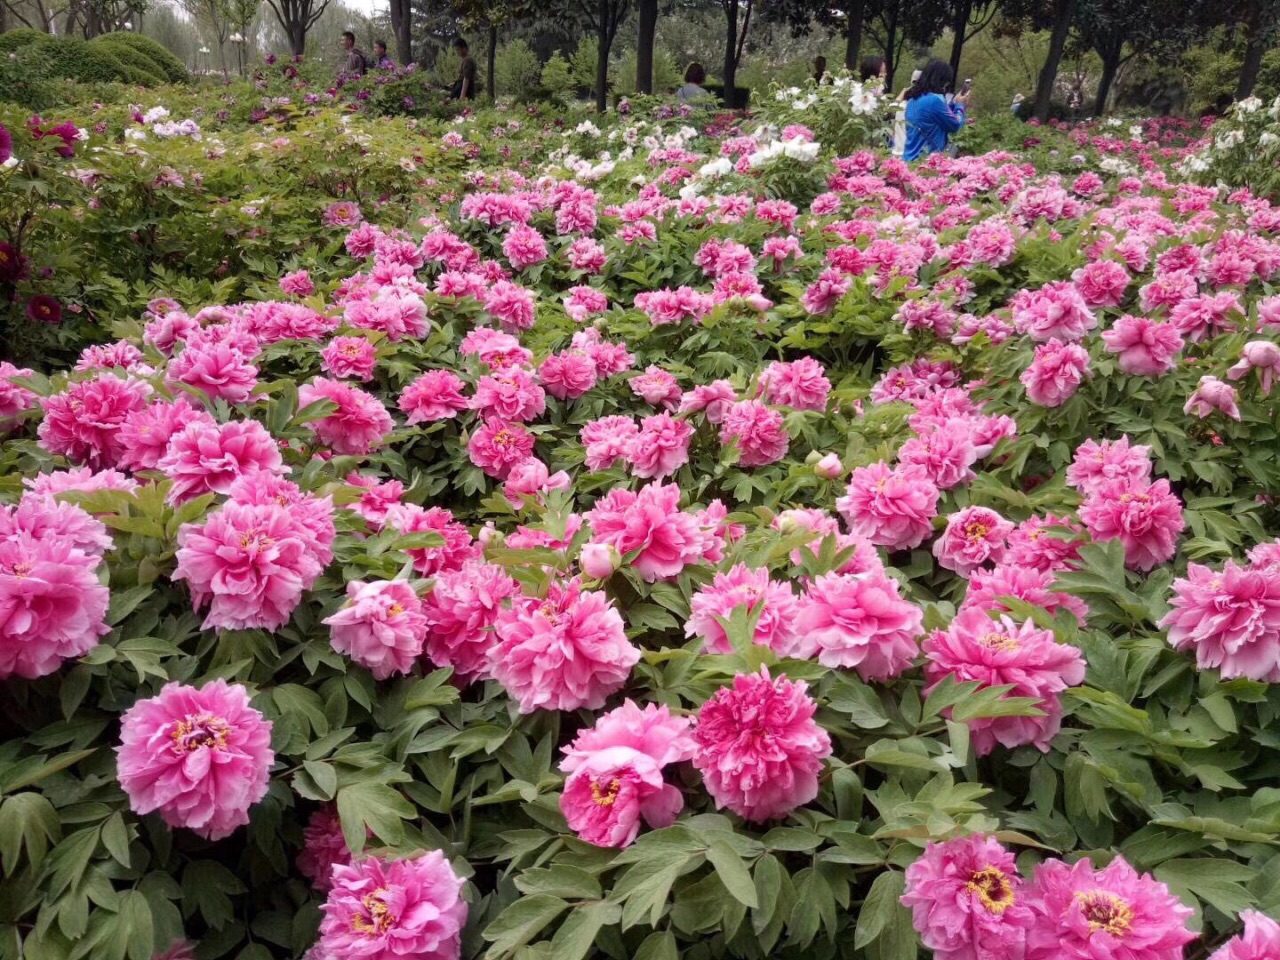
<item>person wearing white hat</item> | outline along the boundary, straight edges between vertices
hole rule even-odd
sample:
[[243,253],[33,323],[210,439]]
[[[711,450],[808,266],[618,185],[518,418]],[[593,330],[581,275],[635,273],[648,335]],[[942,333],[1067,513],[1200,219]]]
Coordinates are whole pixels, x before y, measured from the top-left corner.
[[1020,117],[1021,107],[1025,100],[1024,94],[1016,93],[1013,98],[1011,106],[1011,111],[1015,117]]

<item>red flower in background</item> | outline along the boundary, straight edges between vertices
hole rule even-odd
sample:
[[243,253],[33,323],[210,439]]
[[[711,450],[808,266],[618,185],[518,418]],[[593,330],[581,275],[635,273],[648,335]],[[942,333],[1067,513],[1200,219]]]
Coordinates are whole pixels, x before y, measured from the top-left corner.
[[0,241],[0,283],[14,283],[25,278],[27,274],[27,259],[19,253],[17,249],[7,242]]
[[48,128],[41,126],[45,122],[36,114],[29,120],[28,125],[34,139],[39,140],[50,136],[60,138],[63,142],[63,146],[55,148],[56,153],[65,158],[70,158],[75,156],[74,144],[80,139],[80,133],[77,127],[70,121],[64,121]]
[[7,129],[0,123],[0,164],[6,163],[12,156],[12,137]]
[[50,295],[39,294],[32,297],[27,306],[27,316],[34,320],[50,324],[59,324],[62,318],[62,307],[59,301]]

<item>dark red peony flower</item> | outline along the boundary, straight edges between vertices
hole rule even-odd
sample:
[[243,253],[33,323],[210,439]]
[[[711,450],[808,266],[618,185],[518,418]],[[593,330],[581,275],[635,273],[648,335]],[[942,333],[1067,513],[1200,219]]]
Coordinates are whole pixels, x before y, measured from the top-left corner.
[[0,241],[0,283],[14,283],[25,278],[27,274],[27,259],[23,256],[9,243]]
[[32,297],[27,306],[27,316],[34,320],[55,325],[61,322],[62,314],[62,306],[56,298],[43,294],[39,294]]
[[6,163],[12,156],[12,136],[4,125],[0,123],[0,164]]

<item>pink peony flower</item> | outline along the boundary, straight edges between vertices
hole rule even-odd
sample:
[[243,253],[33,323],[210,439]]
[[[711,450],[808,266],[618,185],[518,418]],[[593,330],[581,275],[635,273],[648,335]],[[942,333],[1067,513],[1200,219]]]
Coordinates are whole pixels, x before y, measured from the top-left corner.
[[821,364],[809,356],[792,362],[772,362],[761,375],[760,383],[765,399],[769,404],[787,406],[800,410],[825,410],[831,385]]
[[1147,875],[1140,875],[1120,856],[1102,870],[1095,870],[1087,857],[1071,865],[1053,859],[1037,866],[1027,902],[1034,919],[1027,932],[1026,960],[1182,960],[1184,945],[1198,936],[1185,925],[1194,912],[1179,901],[1166,886]]
[[484,300],[484,309],[507,330],[526,330],[533,326],[535,318],[535,301],[533,293],[507,280],[499,280],[489,288]]
[[604,593],[583,590],[576,579],[551,584],[545,598],[517,596],[512,607],[499,612],[494,628],[499,642],[490,650],[489,671],[518,702],[520,713],[530,713],[537,709],[574,710],[581,708],[598,709],[608,696],[624,686],[641,652],[627,640],[622,618]]
[[680,400],[682,395],[675,376],[655,365],[650,365],[644,372],[632,378],[628,384],[634,394],[653,406],[663,406],[671,410]]
[[833,453],[827,453],[819,458],[813,466],[815,474],[820,478],[830,480],[838,479],[844,472],[844,467],[839,457]]
[[410,425],[422,422],[429,422],[456,417],[459,411],[468,408],[468,402],[461,392],[465,385],[457,375],[448,370],[429,370],[405,387],[398,401],[399,410],[410,415],[406,422]]
[[321,442],[338,454],[363,455],[380,446],[395,424],[382,402],[374,396],[340,381],[316,377],[298,389],[298,403],[300,409],[318,401],[329,401],[337,405],[337,410],[307,424]]
[[322,622],[331,627],[331,642],[334,649],[347,655],[358,664],[370,670],[375,679],[382,680],[398,673],[408,674],[423,650],[427,625],[418,597],[410,585],[403,581],[377,581],[369,583],[349,581],[346,588],[348,602],[337,612]]
[[468,443],[468,451],[471,462],[491,477],[504,481],[515,466],[529,458],[532,454],[535,442],[534,436],[520,424],[497,420],[490,420],[481,425],[471,437]]
[[[112,537],[103,523],[75,504],[57,500],[53,495],[33,491],[24,494],[16,506],[0,505],[0,538],[15,538],[25,535],[36,541],[50,541],[67,545],[94,558],[99,558],[113,547]],[[29,478],[24,481],[28,486],[37,487],[38,480],[50,475],[43,474],[35,480]]]
[[51,471],[24,478],[23,483],[32,493],[44,496],[53,496],[69,492],[94,492],[102,490],[115,490],[132,493],[139,489],[140,483],[114,469],[94,470],[88,467]]
[[1087,496],[1095,492],[1110,481],[1121,480],[1142,484],[1149,483],[1153,466],[1149,456],[1151,447],[1143,445],[1131,445],[1128,435],[1122,435],[1118,441],[1104,440],[1100,442],[1090,439],[1081,444],[1074,453],[1073,461],[1066,474],[1066,484]]
[[922,645],[926,656],[926,695],[948,675],[960,683],[978,681],[982,688],[1013,684],[1006,697],[1036,698],[1042,715],[968,720],[974,750],[979,756],[990,754],[998,743],[1010,748],[1030,744],[1045,753],[1061,727],[1062,708],[1058,696],[1064,689],[1083,683],[1086,663],[1077,648],[1057,642],[1052,631],[1038,628],[1030,620],[1018,625],[1006,615],[993,621],[985,611],[972,606],[960,611],[946,630],[936,630]]
[[185,385],[195,387],[212,399],[223,399],[231,403],[246,402],[258,382],[258,369],[244,353],[227,343],[214,343],[198,346],[192,343],[171,360],[166,371],[166,382],[172,385]]
[[1028,399],[1033,403],[1050,408],[1060,406],[1074,395],[1082,381],[1090,375],[1088,350],[1078,344],[1065,344],[1055,338],[1036,347],[1033,363],[1021,374],[1020,381],[1026,387]]
[[680,491],[678,487],[657,482],[648,485],[635,492],[617,487],[599,499],[593,508],[584,515],[592,530],[591,542],[613,545],[623,557],[632,554],[630,565],[647,582],[674,578],[689,564],[699,562],[707,546],[707,534],[696,518],[679,510]]
[[332,546],[336,537],[333,502],[329,496],[320,497],[304,492],[294,483],[268,472],[259,471],[241,476],[232,483],[228,491],[230,501],[243,505],[257,506],[274,505],[287,509],[302,535],[307,538],[315,557],[322,566],[327,566],[332,559]]
[[325,225],[331,227],[350,227],[360,223],[363,219],[359,206],[355,202],[343,200],[329,204],[323,213],[322,220]]
[[609,303],[607,297],[603,292],[592,287],[579,285],[570,287],[564,302],[565,313],[578,323],[583,323],[589,316],[607,311]]
[[709,384],[695,386],[692,391],[684,393],[677,412],[684,413],[704,411],[707,422],[717,424],[722,423],[725,413],[738,399],[735,389],[728,380],[717,380]]
[[178,535],[177,566],[170,579],[187,581],[196,608],[211,605],[201,629],[277,629],[284,625],[323,569],[312,535],[287,508],[277,505],[246,505],[231,501],[206,516],[202,524],[183,524]]
[[1239,916],[1244,925],[1244,931],[1228,941],[1210,956],[1209,960],[1271,960],[1280,955],[1280,923],[1258,911],[1245,910]]
[[1023,956],[1026,932],[1033,920],[1013,855],[993,837],[971,835],[937,843],[930,842],[921,856],[906,870],[906,889],[900,901],[913,911],[913,924],[926,948],[939,960],[989,960],[996,957],[1017,960]]
[[1117,307],[1122,301],[1131,279],[1129,272],[1123,264],[1112,260],[1100,260],[1089,263],[1073,272],[1072,278],[1085,303],[1090,307],[1097,308]]
[[211,428],[217,426],[214,418],[203,409],[197,407],[184,395],[172,401],[157,401],[130,413],[120,426],[119,438],[124,448],[119,459],[119,465],[133,471],[155,469],[165,454],[171,439],[192,424],[201,424]]
[[42,399],[43,419],[38,428],[40,446],[52,454],[64,456],[76,463],[99,469],[117,467],[126,449],[120,435],[122,423],[133,413],[145,407],[151,388],[142,381],[131,378],[123,379],[112,373],[101,373],[91,378],[69,383],[65,391]]
[[1252,370],[1257,369],[1260,375],[1260,385],[1264,396],[1269,396],[1272,384],[1280,374],[1280,346],[1270,341],[1250,341],[1243,347],[1240,361],[1230,368],[1227,373],[1228,379],[1233,381],[1241,379]]
[[307,270],[289,272],[280,278],[279,285],[282,292],[291,295],[302,297],[311,296],[316,290]]
[[771,648],[785,656],[794,645],[796,629],[795,622],[800,606],[789,583],[771,580],[767,569],[753,569],[739,562],[726,572],[717,572],[711,584],[699,588],[690,601],[691,615],[685,626],[686,637],[699,636],[704,642],[703,652],[710,654],[727,654],[734,651],[721,620],[729,621],[739,609],[745,609],[754,620],[753,643]]
[[814,579],[801,599],[799,613],[794,624],[794,642],[786,655],[808,659],[816,657],[824,666],[854,668],[864,680],[889,680],[910,667],[918,651],[916,639],[920,634],[923,621],[922,610],[901,597],[898,583],[879,569],[860,574],[829,573]]
[[890,550],[914,549],[932,534],[932,520],[936,513],[939,490],[919,466],[905,465],[895,469],[882,462],[853,470],[846,495],[838,499],[837,508],[853,533]]
[[608,545],[593,543],[588,543],[583,545],[579,555],[579,564],[584,574],[588,577],[595,580],[606,580],[621,567],[621,556],[615,547]]
[[1172,558],[1176,550],[1176,539],[1185,526],[1181,501],[1170,489],[1168,481],[1163,479],[1150,484],[1128,480],[1111,480],[1088,495],[1078,512],[1081,521],[1095,541],[1102,542],[1119,538],[1124,546],[1126,565],[1137,570],[1148,571]]
[[142,338],[144,343],[152,346],[166,356],[171,356],[177,344],[185,342],[188,337],[200,328],[200,322],[181,310],[172,310],[152,319],[145,325]]
[[455,520],[451,511],[438,507],[423,508],[413,504],[398,504],[389,508],[383,524],[405,535],[422,532],[437,533],[444,539],[444,545],[436,547],[411,547],[404,551],[412,562],[416,571],[424,576],[432,576],[443,570],[455,570],[480,553],[465,525]]
[[693,736],[697,747],[693,760],[718,808],[727,808],[753,823],[784,817],[817,797],[822,761],[833,752],[829,735],[813,720],[817,704],[807,695],[805,682],[789,682],[785,677],[771,678],[766,667],[757,674],[740,674],[701,706]]
[[641,422],[640,428],[627,449],[626,456],[632,475],[643,478],[661,478],[669,476],[689,461],[689,446],[693,433],[693,426],[686,421],[674,419],[669,413],[664,412],[644,418]]
[[1159,624],[1168,630],[1168,642],[1179,651],[1194,650],[1199,670],[1219,668],[1224,679],[1242,677],[1267,683],[1280,681],[1280,580],[1266,567],[1243,567],[1229,560],[1219,573],[1202,564],[1189,563],[1187,577],[1174,580],[1172,609]]
[[[97,522],[85,515],[76,526],[68,527],[64,520],[79,520],[50,503],[41,518],[29,515],[20,506],[14,514],[6,514],[0,528],[9,527],[0,543],[0,680],[15,676],[32,679],[54,673],[65,660],[79,658],[98,645],[100,638],[111,631],[105,621],[110,593],[94,573],[100,562],[99,551],[87,552],[80,548],[85,536],[96,532],[83,521]],[[41,530],[39,520],[52,520],[54,525]],[[26,510],[39,508],[36,502]]]
[[570,476],[564,471],[558,471],[554,474],[550,473],[546,465],[535,457],[530,457],[512,468],[503,487],[504,494],[513,505],[519,508],[524,502],[524,497],[530,496],[540,500],[545,493],[552,490],[567,490],[571,484]]
[[514,269],[522,270],[542,262],[547,258],[547,246],[540,233],[535,228],[520,225],[512,227],[502,242],[502,251]]
[[545,391],[535,380],[531,371],[518,367],[512,367],[479,378],[469,404],[483,419],[522,422],[533,420],[545,413]]
[[580,438],[585,448],[585,465],[589,471],[607,470],[619,459],[629,455],[635,438],[640,429],[630,417],[620,416],[608,416],[588,423],[581,428]]
[[584,352],[574,350],[548,355],[539,367],[538,374],[548,393],[560,400],[575,399],[583,395],[597,384],[599,374],[594,360]]
[[218,679],[199,689],[175,682],[167,684],[157,696],[137,701],[121,718],[121,742],[117,750],[117,776],[135,814],[143,815],[158,811],[169,827],[184,827],[211,841],[224,838],[249,821],[249,809],[266,795],[274,756],[270,744],[272,724],[251,706],[245,687]]
[[1148,318],[1125,315],[1117,319],[1110,330],[1102,332],[1101,337],[1108,353],[1117,354],[1119,367],[1126,375],[1156,377],[1176,369],[1178,357],[1184,345],[1183,337],[1174,326]]
[[1084,602],[1074,596],[1049,589],[1056,578],[1054,572],[1004,563],[991,570],[977,570],[972,574],[961,609],[975,608],[990,612],[1005,613],[1011,612],[1001,598],[1011,597],[1044,609],[1052,616],[1062,609],[1071,612],[1082,626],[1087,620],[1088,609]]
[[372,379],[377,362],[377,352],[373,344],[363,336],[340,336],[334,338],[321,352],[321,367],[327,373],[339,378],[353,378],[365,381]]
[[805,291],[802,297],[802,306],[810,315],[824,315],[830,313],[851,289],[851,281],[838,270],[829,268],[822,271],[816,280]]
[[312,888],[321,893],[326,893],[332,888],[332,869],[334,865],[346,865],[352,862],[351,853],[346,844],[335,806],[329,805],[316,810],[311,815],[303,832],[304,847],[296,859],[298,869],[310,882]]
[[1015,567],[1027,567],[1038,571],[1053,572],[1074,567],[1078,560],[1079,547],[1085,542],[1082,528],[1072,519],[1048,514],[1043,517],[1033,516],[1022,522],[1010,533],[1004,562]]
[[1204,419],[1214,412],[1219,412],[1237,421],[1242,418],[1237,403],[1237,394],[1235,389],[1215,376],[1207,375],[1201,377],[1196,388],[1187,401],[1184,407],[1184,413]]
[[422,600],[422,610],[427,626],[425,654],[437,667],[452,667],[459,678],[467,682],[488,677],[488,651],[497,642],[492,630],[505,599],[518,593],[518,586],[502,567],[475,559],[467,562],[457,569],[445,569],[436,574],[432,592]]
[[1055,339],[1070,343],[1081,340],[1086,333],[1097,326],[1096,318],[1074,284],[1068,281],[1054,281],[1036,290],[1020,290],[1011,300],[1013,321],[1017,331],[1039,342]]
[[229,422],[212,426],[202,422],[194,422],[173,436],[157,466],[173,483],[166,498],[170,504],[180,504],[208,492],[227,493],[236,478],[258,471],[281,475],[287,472],[276,442],[262,425],[253,420]]
[[905,467],[919,467],[941,491],[972,482],[976,475],[971,468],[978,458],[978,452],[975,446],[972,425],[967,418],[951,418],[920,436],[907,440],[898,450],[898,460]]
[[461,953],[461,932],[466,923],[469,908],[461,896],[464,880],[456,874],[442,852],[435,850],[411,858],[389,861],[372,855],[351,863],[334,865],[328,898],[322,906],[323,917],[316,946],[319,960],[342,958],[354,960],[458,960]]
[[766,465],[777,461],[786,455],[790,443],[783,416],[757,400],[742,400],[731,405],[725,413],[720,425],[720,439],[723,446],[737,445],[739,465],[746,467]]
[[980,507],[968,507],[948,517],[946,528],[933,545],[933,553],[941,566],[967,577],[972,571],[989,563],[998,564],[1004,556],[1007,539],[1015,526],[991,509]]

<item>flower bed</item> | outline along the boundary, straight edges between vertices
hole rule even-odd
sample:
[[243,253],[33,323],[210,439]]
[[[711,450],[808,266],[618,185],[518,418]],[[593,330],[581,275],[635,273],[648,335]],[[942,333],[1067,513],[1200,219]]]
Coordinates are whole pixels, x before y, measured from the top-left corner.
[[[489,114],[438,127],[369,127],[319,109],[278,147],[254,133],[214,166],[293,172],[264,203],[297,210],[242,241],[262,249],[253,281],[172,289],[113,319],[113,340],[80,349],[72,370],[4,368],[0,672],[7,740],[0,756],[0,852],[9,935],[32,956],[148,957],[198,941],[200,957],[861,957],[1088,957],[1269,956],[1280,929],[1251,909],[1276,910],[1275,682],[1280,676],[1274,377],[1280,371],[1277,212],[1266,200],[1179,181],[1158,149],[1125,147],[1134,170],[1103,163],[1113,141],[1100,133],[1066,177],[1007,152],[908,166],[867,149],[836,156],[798,124],[631,115],[602,126]],[[112,182],[175,156],[202,170],[212,135],[142,111],[89,136],[105,175],[73,203],[110,202]],[[373,129],[412,134],[424,152],[402,188],[419,206],[344,203],[294,149],[299,137],[351,175],[346,150],[391,177]],[[333,237],[301,258],[267,254],[307,240],[283,224]],[[70,132],[45,165],[82,163],[85,147]],[[442,182],[426,157],[456,158]]]

